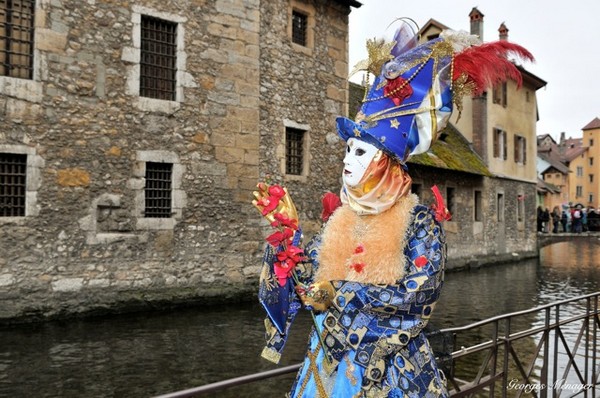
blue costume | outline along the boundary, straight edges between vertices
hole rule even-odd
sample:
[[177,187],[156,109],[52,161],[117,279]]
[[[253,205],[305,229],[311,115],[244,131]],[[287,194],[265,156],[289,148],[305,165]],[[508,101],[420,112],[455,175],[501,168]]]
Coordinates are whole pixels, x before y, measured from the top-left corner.
[[[440,294],[446,257],[445,236],[439,222],[435,220],[433,212],[425,206],[415,205],[407,216],[412,220],[405,233],[406,243],[402,255],[407,259],[402,278],[393,284],[374,284],[342,280],[332,281],[334,295],[331,306],[327,310],[316,315],[318,329],[313,328],[306,357],[291,391],[290,397],[447,397],[444,375],[437,367],[433,355],[423,331]],[[301,283],[312,283],[319,267],[319,250],[322,246],[322,235],[316,235],[307,246],[306,251],[310,261],[300,275]],[[286,333],[279,333],[271,321],[266,321],[271,336],[262,355],[272,359],[278,358],[285,342]],[[297,294],[289,289],[290,307],[288,328],[300,305]],[[270,275],[271,249],[268,248],[262,276]],[[261,282],[261,295],[267,294],[268,277]],[[336,213],[344,211],[345,205],[336,211],[328,223],[336,223]],[[325,351],[321,346],[320,340],[325,343]]]

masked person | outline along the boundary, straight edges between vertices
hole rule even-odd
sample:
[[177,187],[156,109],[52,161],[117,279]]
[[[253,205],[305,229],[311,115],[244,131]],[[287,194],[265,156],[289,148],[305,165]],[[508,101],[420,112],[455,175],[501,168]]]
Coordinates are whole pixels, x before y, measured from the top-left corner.
[[[341,203],[318,234],[305,247],[306,261],[298,265],[296,287],[275,288],[273,265],[283,249],[268,246],[261,276],[259,296],[269,315],[265,321],[269,338],[262,356],[277,362],[283,348],[288,330],[301,304],[315,314],[307,353],[290,392],[289,397],[448,397],[444,375],[438,368],[432,351],[423,330],[431,316],[441,292],[446,256],[445,236],[441,222],[449,217],[439,193],[435,192],[438,201],[434,209],[419,204],[417,196],[411,193],[411,179],[407,171],[406,161],[411,155],[426,152],[446,124],[459,95],[481,93],[486,85],[511,77],[520,81],[520,73],[506,57],[508,51],[529,59],[531,54],[521,47],[507,43],[473,46],[474,37],[445,31],[439,38],[417,45],[414,38],[405,39],[401,28],[391,44],[378,39],[367,41],[370,58],[359,65],[376,76],[354,121],[346,118],[337,118],[338,135],[347,142],[342,175]],[[485,68],[488,61],[496,64],[487,71],[470,70],[482,51],[496,55],[481,62],[477,68]],[[263,187],[256,194],[259,209],[265,209],[267,190]],[[282,208],[294,209],[286,192]],[[299,230],[289,242],[298,242]]]

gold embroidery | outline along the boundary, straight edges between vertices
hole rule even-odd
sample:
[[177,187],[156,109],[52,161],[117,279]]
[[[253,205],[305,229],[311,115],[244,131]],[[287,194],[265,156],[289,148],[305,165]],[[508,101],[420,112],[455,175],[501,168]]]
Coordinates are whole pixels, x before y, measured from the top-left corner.
[[348,355],[345,356],[345,360],[347,367],[346,372],[346,376],[349,380],[352,385],[355,386],[357,382],[357,378],[354,375],[355,366],[350,359]]
[[[309,372],[314,379],[317,389],[319,398],[328,398],[328,396],[320,376],[318,367],[316,363],[316,360],[321,349],[321,345],[318,341],[314,352],[308,351],[307,356],[309,360]],[[297,395],[301,397],[310,378],[310,374],[307,374],[304,379]],[[325,360],[324,363],[328,363]],[[322,333],[325,334],[325,331]]]

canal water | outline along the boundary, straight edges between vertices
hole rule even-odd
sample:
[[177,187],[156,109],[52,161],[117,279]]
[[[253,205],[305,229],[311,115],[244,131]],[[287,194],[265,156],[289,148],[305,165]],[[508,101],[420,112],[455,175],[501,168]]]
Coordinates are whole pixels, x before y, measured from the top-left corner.
[[[263,341],[263,314],[256,302],[242,305],[184,309],[168,312],[150,313],[7,327],[0,329],[0,397],[18,398],[43,397],[149,397],[194,387],[221,380],[275,368],[276,366],[260,358]],[[560,300],[600,291],[600,244],[595,240],[587,242],[554,244],[542,250],[539,258],[501,266],[485,267],[478,270],[448,273],[440,300],[430,324],[435,329],[464,325],[500,314],[527,309]],[[221,397],[282,397],[292,384],[294,374],[234,388],[208,396]],[[294,326],[280,366],[298,363],[302,359],[310,326],[310,317],[303,313]]]

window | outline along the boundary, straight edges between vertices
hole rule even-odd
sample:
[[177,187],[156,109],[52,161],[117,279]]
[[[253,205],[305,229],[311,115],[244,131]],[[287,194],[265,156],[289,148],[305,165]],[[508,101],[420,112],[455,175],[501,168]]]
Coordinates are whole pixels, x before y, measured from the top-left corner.
[[589,159],[589,165],[592,166],[593,164],[594,159],[595,158],[591,157]]
[[576,197],[582,197],[583,195],[583,187],[581,186],[576,186]]
[[499,104],[506,108],[507,104],[507,85],[505,81],[504,83],[500,84],[499,84],[493,88],[493,103],[495,104]]
[[45,163],[43,159],[37,154],[35,149],[26,145],[18,145],[0,144],[0,223],[17,223],[24,222],[25,217],[38,216],[40,209],[37,198],[42,179],[42,169]]
[[292,41],[297,44],[304,46],[307,46],[307,37],[308,19],[307,15],[296,10],[292,11]]
[[172,209],[171,205],[172,171],[172,164],[168,163],[162,163],[148,162],[146,165],[145,188],[145,207],[144,216],[150,218],[167,218],[171,217]]
[[594,197],[592,193],[591,194],[590,192],[589,197],[588,203],[593,203],[593,199]]
[[504,202],[504,194],[498,192],[497,197],[497,221],[500,222],[504,221],[504,207],[505,209]]
[[594,139],[590,139],[589,141],[589,145],[590,147],[594,145]]
[[4,76],[27,79],[33,79],[34,23],[34,10],[35,4],[34,0],[0,0],[0,76]]
[[576,176],[578,177],[582,177],[583,175],[583,167],[581,166],[577,166],[576,171]]
[[182,182],[185,169],[176,153],[164,150],[145,150],[136,152],[136,161],[132,172],[133,176],[130,183],[134,191],[136,230],[164,230],[173,229],[178,222],[182,219],[183,209],[186,205],[187,199],[186,193],[182,188]]
[[451,187],[446,187],[446,196],[447,208],[451,215],[453,215],[455,211],[456,206],[455,205],[456,200],[455,195],[455,188]]
[[525,207],[525,197],[523,194],[519,194],[518,196],[517,194],[517,220],[518,222],[522,222],[524,221]]
[[514,135],[514,159],[516,163],[525,164],[526,164],[526,138],[518,135]]
[[4,153],[0,153],[0,217],[24,217],[26,208],[26,183],[27,155],[22,154]]
[[143,15],[141,19],[141,42],[140,65],[140,96],[159,99],[174,101],[176,92],[176,76],[177,64],[176,60],[177,48],[176,42],[177,28],[177,24],[161,19]]
[[592,183],[594,179],[593,177],[595,176],[592,174],[590,174],[589,177],[589,182]]
[[304,168],[304,137],[305,131],[296,128],[286,127],[286,174],[295,175],[302,175]]
[[183,101],[186,88],[199,87],[196,79],[187,69],[186,30],[187,17],[173,13],[158,11],[148,7],[133,4],[130,23],[132,28],[130,38],[124,35],[124,44],[121,54],[121,58],[126,68],[125,72],[127,81],[125,87],[126,94],[132,97],[131,102],[134,107],[145,112],[158,112],[162,114],[172,115],[180,109]]
[[474,221],[478,222],[482,221],[483,217],[482,200],[482,192],[475,189],[474,194]]
[[494,157],[497,158],[507,160],[507,139],[506,132],[500,129],[494,128],[494,138],[493,145]]

